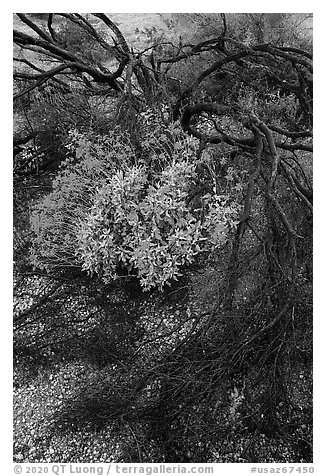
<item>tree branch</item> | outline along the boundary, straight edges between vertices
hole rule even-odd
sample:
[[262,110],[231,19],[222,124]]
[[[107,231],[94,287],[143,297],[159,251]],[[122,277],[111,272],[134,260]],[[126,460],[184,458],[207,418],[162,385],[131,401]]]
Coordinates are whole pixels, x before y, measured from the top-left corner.
[[130,54],[130,50],[128,45],[123,35],[120,30],[105,14],[101,13],[93,13],[94,16],[100,19],[109,27],[116,37],[125,55],[129,56]]
[[23,14],[18,13],[16,14],[20,19],[20,20],[28,26],[38,34],[44,40],[51,43],[53,42],[53,38],[46,33],[41,29],[33,22]]

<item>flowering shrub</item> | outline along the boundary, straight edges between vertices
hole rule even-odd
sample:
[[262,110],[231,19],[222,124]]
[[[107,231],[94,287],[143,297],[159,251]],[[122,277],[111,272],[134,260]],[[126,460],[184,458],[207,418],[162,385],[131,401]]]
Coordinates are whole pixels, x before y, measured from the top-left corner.
[[91,210],[80,230],[78,252],[84,262],[83,267],[87,271],[100,274],[104,280],[109,281],[117,277],[117,267],[122,263],[129,272],[138,276],[142,286],[145,290],[155,287],[161,288],[180,276],[180,267],[193,261],[195,256],[206,247],[219,246],[225,243],[236,210],[217,198],[209,194],[204,197],[208,212],[204,220],[199,220],[186,204],[189,189],[195,177],[194,166],[186,162],[174,162],[163,170],[161,175],[155,183],[150,185],[145,168],[133,167],[126,171],[114,174],[107,184],[99,190]]
[[230,231],[234,230],[239,223],[237,219],[239,212],[239,207],[236,201],[230,202],[229,196],[218,196],[215,194],[209,194],[203,198],[208,204],[208,211],[202,226],[202,232],[205,237],[206,244],[206,248],[215,248],[224,245],[229,238],[230,234]]
[[194,167],[185,163],[174,163],[164,169],[160,179],[155,183],[149,184],[146,170],[142,167],[133,167],[126,171],[114,174],[107,184],[98,192],[93,206],[86,221],[81,224],[81,231],[79,235],[79,253],[84,261],[83,269],[101,274],[106,281],[116,277],[117,266],[121,263],[131,272],[137,272],[144,290],[157,286],[161,288],[166,283],[180,276],[179,269],[181,265],[192,262],[195,255],[200,251],[201,231],[201,224],[191,213],[186,206],[187,191],[194,175]]
[[121,270],[140,279],[141,286],[146,290],[156,287],[160,288],[181,276],[181,267],[191,263],[199,252],[223,245],[236,221],[237,208],[234,203],[230,205],[228,197],[218,196],[216,186],[200,200],[200,208],[192,206],[189,193],[196,185],[195,157],[189,144],[182,139],[173,145],[172,154],[168,153],[160,160],[160,166],[154,170],[142,161],[138,162],[131,145],[118,135],[94,140],[73,132],[67,150],[71,157],[62,165],[62,169],[53,184],[53,191],[36,206],[32,214],[32,229],[35,235],[31,255],[34,266],[49,271],[55,269],[81,268],[91,274],[98,274],[106,283],[116,278]]
[[128,161],[133,159],[132,152],[128,144],[119,135],[116,139],[108,135],[105,139],[96,137],[89,138],[76,132],[70,132],[70,142],[66,145],[68,156],[67,160],[61,165],[61,169],[52,185],[52,192],[34,205],[31,214],[31,229],[34,235],[31,251],[31,261],[35,268],[43,269],[47,271],[81,266],[76,254],[78,224],[86,215],[92,204],[98,188],[106,184],[111,172]]

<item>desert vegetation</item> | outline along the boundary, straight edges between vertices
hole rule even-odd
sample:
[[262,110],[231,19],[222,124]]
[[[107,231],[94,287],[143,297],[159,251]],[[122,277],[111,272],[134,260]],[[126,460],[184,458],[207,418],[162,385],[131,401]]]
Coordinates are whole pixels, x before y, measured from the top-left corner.
[[312,90],[313,86],[311,16],[303,14],[156,14],[157,23],[131,28],[133,14],[103,14],[53,13],[21,14],[14,14],[14,112],[13,165],[14,195],[14,459],[18,462],[312,462]]

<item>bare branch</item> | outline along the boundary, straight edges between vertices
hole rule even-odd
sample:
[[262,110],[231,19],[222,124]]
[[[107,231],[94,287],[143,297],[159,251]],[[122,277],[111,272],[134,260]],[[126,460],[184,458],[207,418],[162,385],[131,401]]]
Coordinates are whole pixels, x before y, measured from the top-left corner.
[[73,69],[76,67],[75,63],[71,62],[72,63],[65,63],[58,66],[50,70],[46,71],[42,71],[38,74],[34,74],[34,75],[26,73],[14,73],[14,78],[34,79],[45,78],[49,78],[63,71],[68,68]]
[[50,78],[46,77],[44,78],[42,78],[38,81],[24,90],[20,92],[13,95],[13,100],[16,100],[23,96],[29,92],[35,89],[45,83]]
[[53,40],[56,41],[55,33],[52,26],[53,18],[54,13],[49,13],[47,25],[48,27],[48,29]]
[[130,50],[128,45],[123,35],[120,30],[105,14],[101,13],[93,13],[94,16],[100,19],[109,27],[116,37],[120,46],[125,54],[128,56],[130,55]]
[[[112,74],[107,74],[102,72],[79,59],[76,55],[73,54],[69,51],[55,45],[41,38],[35,38],[18,31],[14,30],[14,42],[22,47],[27,46],[37,46],[55,55],[55,57],[69,62],[69,68],[73,69],[78,72],[83,72],[88,73],[97,83],[106,83],[112,87],[115,91],[121,91],[122,87],[116,80],[122,73],[127,60],[121,62],[116,72]],[[54,75],[62,71],[62,67],[58,67],[58,69],[54,74]],[[53,76],[52,71],[47,76],[48,78]]]
[[52,43],[53,39],[53,38],[46,33],[41,29],[33,22],[23,14],[17,13],[17,15],[20,19],[21,21],[27,25],[39,35],[44,40],[48,42]]

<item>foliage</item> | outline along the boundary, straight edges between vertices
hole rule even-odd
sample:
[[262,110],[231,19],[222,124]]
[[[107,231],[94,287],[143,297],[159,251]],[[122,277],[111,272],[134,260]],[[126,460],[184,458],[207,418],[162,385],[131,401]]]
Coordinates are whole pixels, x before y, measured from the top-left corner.
[[108,50],[103,48],[92,36],[76,24],[72,24],[68,21],[62,21],[56,33],[56,38],[63,48],[66,48],[73,52],[79,56],[83,56],[86,54],[88,60],[95,64],[100,61],[107,62],[113,57]]
[[67,147],[71,142],[71,134],[73,130],[83,134],[103,135],[107,133],[114,123],[115,105],[107,104],[103,98],[89,96],[86,91],[77,88],[76,90],[72,87],[67,91],[56,85],[45,87],[39,91],[33,91],[30,95],[28,103],[25,96],[18,100],[16,105],[23,114],[21,120],[24,134],[34,134],[34,139],[26,144],[15,158],[15,171],[16,175],[37,174],[48,172],[57,172],[61,163],[67,159]]
[[211,196],[205,196],[209,212],[201,224],[186,206],[187,193],[194,175],[194,167],[184,163],[173,163],[164,169],[158,181],[152,185],[148,184],[144,169],[135,167],[123,174],[119,172],[99,191],[89,216],[81,230],[79,250],[84,261],[84,269],[101,274],[106,281],[115,278],[119,263],[126,267],[131,274],[135,270],[145,290],[155,286],[161,287],[172,279],[176,279],[180,276],[179,267],[191,263],[201,249],[201,242],[206,240],[203,235],[205,231],[212,243],[222,245],[226,239],[229,230],[228,215],[232,215],[232,210],[225,207],[216,200],[213,205]]
[[[236,226],[237,204],[227,206],[228,197],[218,197],[216,188],[202,198],[202,209],[192,210],[187,204],[190,190],[194,185],[196,177],[195,168],[190,160],[175,160],[150,177],[144,165],[131,165],[134,155],[132,149],[122,141],[121,137],[115,135],[111,143],[105,138],[93,144],[83,136],[74,134],[68,149],[76,148],[76,159],[68,165],[63,165],[62,170],[53,183],[53,192],[36,206],[32,216],[32,229],[36,235],[32,251],[33,266],[48,269],[78,267],[83,262],[83,269],[101,275],[106,283],[116,278],[120,267],[125,267],[131,275],[136,272],[144,289],[163,285],[180,276],[180,267],[193,262],[194,258],[204,247],[203,241],[217,248],[226,242],[230,229]],[[161,163],[169,163],[169,159],[162,156]],[[183,155],[181,144],[176,151]]]
[[32,143],[29,141],[26,146],[23,146],[22,150],[15,158],[15,172],[19,175],[33,172],[37,174],[43,171],[57,171],[61,162],[66,159],[66,150],[65,145],[69,137],[69,131],[77,128],[81,130],[88,124],[92,116],[91,108],[86,95],[82,92],[64,91],[61,87],[55,86],[46,86],[42,90],[31,92],[29,99],[29,105],[24,105],[25,98],[21,98],[20,102],[23,107],[20,106],[20,111],[25,111],[22,119],[26,134],[31,133],[35,136]]
[[118,135],[105,138],[97,137],[93,141],[75,132],[71,132],[69,142],[66,146],[68,157],[62,165],[61,170],[53,182],[53,191],[40,202],[36,203],[31,216],[31,227],[35,237],[31,252],[31,258],[33,265],[40,269],[55,270],[65,268],[77,268],[79,262],[75,253],[77,245],[77,234],[79,221],[85,217],[92,203],[92,199],[95,195],[98,187],[105,184],[110,171],[111,171],[124,161],[132,160],[130,146]]
[[[58,460],[73,456],[72,444],[66,453],[61,450],[71,435],[78,457],[94,462],[95,456],[82,448],[86,440],[79,435],[111,435],[107,451],[121,462],[309,462],[312,457],[312,396],[311,391],[312,359],[312,59],[310,42],[291,23],[301,15],[265,14],[179,14],[166,17],[172,26],[182,26],[167,38],[149,28],[143,50],[134,50],[116,24],[104,14],[55,14],[46,22],[34,24],[31,16],[16,14],[25,31],[15,28],[14,39],[17,55],[14,76],[20,87],[15,90],[16,112],[24,129],[14,145],[22,164],[17,167],[15,223],[19,251],[16,255],[14,337],[17,399],[24,399],[34,384],[38,410],[49,402],[42,427],[40,414],[35,427],[24,422],[16,406],[17,461]],[[43,126],[61,168],[49,177],[45,166],[49,148],[40,156]],[[68,388],[46,398],[40,394],[55,382],[62,388],[62,370],[67,369]],[[46,178],[48,188],[33,192],[20,177],[33,173],[36,185]],[[29,157],[40,157],[39,166],[28,172]],[[35,428],[48,435],[46,442],[35,437]],[[35,269],[20,265],[29,257]],[[43,445],[39,452],[28,448],[28,444]],[[84,38],[88,48],[80,48],[79,38]],[[111,461],[104,451],[98,460]],[[31,234],[27,223],[31,208]]]
[[[288,13],[246,13],[234,15],[235,14],[225,14],[227,34],[249,45],[258,42],[269,42],[280,45],[305,46],[310,43],[309,36],[306,32],[311,28],[312,14]],[[185,14],[176,14],[171,18],[166,18],[165,21],[170,27],[176,24],[180,27],[184,29],[185,35],[189,34],[185,39],[189,40],[189,35],[198,42],[210,38],[218,36],[224,27],[222,15],[214,13],[189,13]]]

